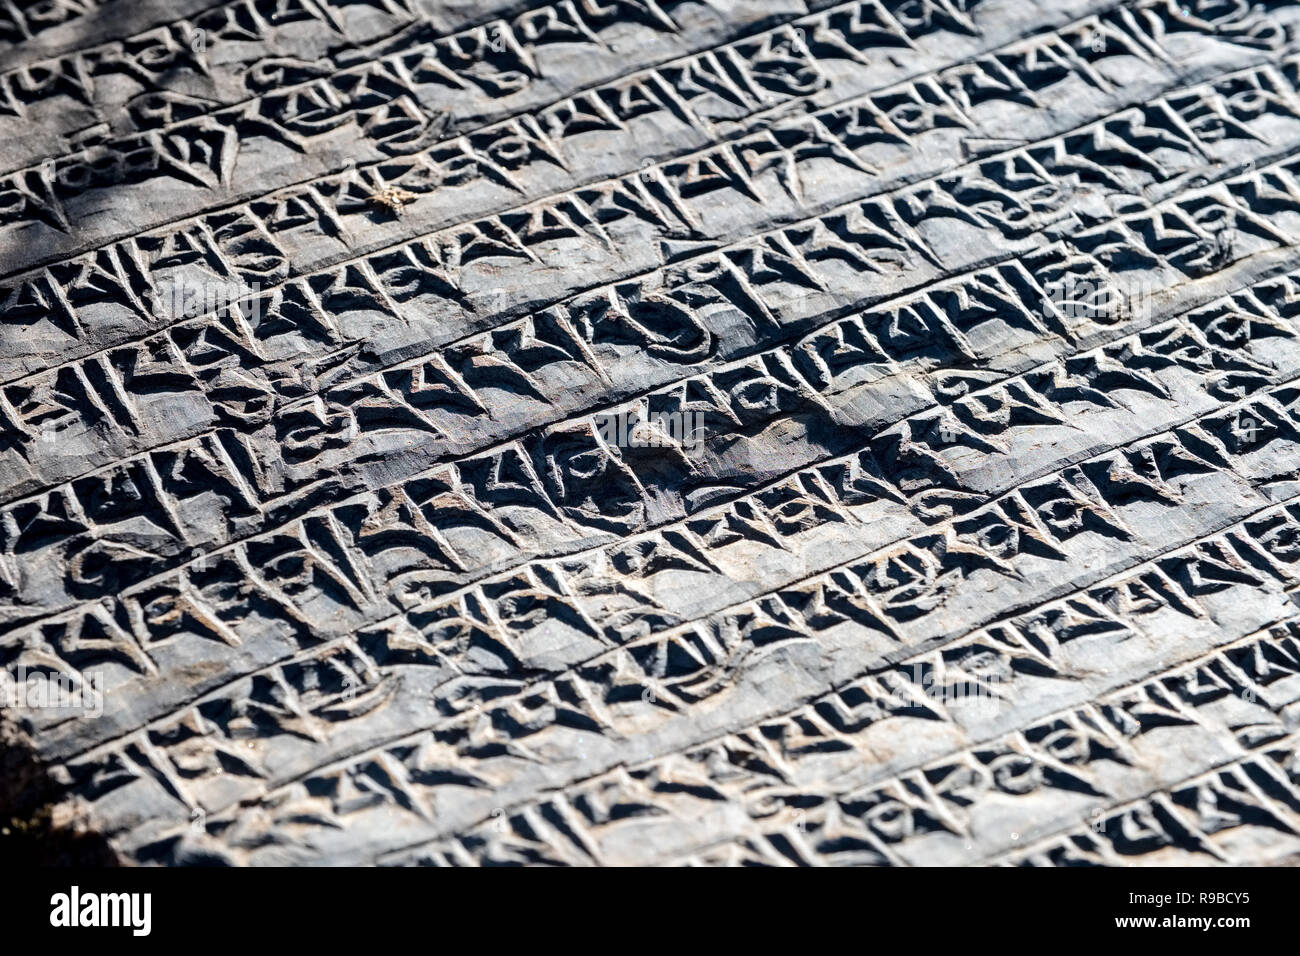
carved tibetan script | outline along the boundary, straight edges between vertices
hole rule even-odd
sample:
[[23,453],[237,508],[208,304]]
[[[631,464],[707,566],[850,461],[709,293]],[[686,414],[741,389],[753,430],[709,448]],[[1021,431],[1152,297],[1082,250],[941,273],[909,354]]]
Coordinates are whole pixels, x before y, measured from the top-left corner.
[[52,0],[0,6],[0,683],[6,732],[122,861],[173,864],[1224,864],[1277,862],[1300,852],[1300,6],[1203,0],[511,0]]

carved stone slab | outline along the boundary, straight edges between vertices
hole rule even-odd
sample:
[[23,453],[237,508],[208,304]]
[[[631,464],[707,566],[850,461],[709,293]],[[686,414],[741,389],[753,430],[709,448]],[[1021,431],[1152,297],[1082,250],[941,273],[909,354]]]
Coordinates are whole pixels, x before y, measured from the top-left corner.
[[0,721],[78,820],[126,862],[176,864],[1227,864],[1282,862],[1300,853],[1300,6],[1203,0],[527,0],[52,0],[0,6]]

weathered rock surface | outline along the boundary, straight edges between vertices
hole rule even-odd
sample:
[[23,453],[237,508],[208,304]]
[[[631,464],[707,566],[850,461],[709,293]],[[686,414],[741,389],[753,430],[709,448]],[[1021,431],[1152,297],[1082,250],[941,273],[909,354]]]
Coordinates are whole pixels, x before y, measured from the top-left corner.
[[562,0],[556,4],[459,0],[58,0],[0,12],[0,657],[7,728],[122,860],[141,863],[1267,864],[1300,854],[1300,6],[1288,3],[1049,0]]

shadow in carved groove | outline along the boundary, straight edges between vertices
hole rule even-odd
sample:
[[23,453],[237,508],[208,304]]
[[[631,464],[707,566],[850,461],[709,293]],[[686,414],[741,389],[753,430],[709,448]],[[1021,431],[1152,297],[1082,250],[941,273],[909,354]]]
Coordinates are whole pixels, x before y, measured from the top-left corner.
[[54,779],[29,746],[12,735],[5,735],[0,738],[0,861],[10,866],[119,866],[119,861],[104,836],[82,830],[73,822],[62,822],[56,809],[68,794]]

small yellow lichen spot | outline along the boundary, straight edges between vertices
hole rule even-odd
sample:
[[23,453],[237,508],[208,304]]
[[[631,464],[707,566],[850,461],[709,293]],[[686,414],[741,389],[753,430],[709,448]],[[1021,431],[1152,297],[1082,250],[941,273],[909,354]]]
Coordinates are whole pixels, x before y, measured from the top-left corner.
[[400,215],[404,206],[418,198],[416,194],[397,186],[390,185],[369,196],[369,200],[383,206]]

